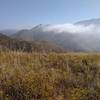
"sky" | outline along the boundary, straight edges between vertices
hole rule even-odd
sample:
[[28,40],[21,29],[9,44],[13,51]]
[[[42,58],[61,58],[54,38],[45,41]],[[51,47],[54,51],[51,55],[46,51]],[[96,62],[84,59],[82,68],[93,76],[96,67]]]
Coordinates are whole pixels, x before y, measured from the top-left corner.
[[90,19],[95,18],[100,18],[100,0],[0,0],[0,29],[12,29],[29,28],[35,26],[33,25],[42,24],[58,24],[73,23],[82,20]]

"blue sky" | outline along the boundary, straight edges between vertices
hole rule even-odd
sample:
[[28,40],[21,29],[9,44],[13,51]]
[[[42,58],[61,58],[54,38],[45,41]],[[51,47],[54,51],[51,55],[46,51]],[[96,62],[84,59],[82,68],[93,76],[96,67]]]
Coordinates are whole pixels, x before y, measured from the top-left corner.
[[37,24],[52,24],[73,23],[81,20],[95,18],[99,18],[100,16],[100,0],[0,0],[0,29],[7,29],[24,28],[31,27]]

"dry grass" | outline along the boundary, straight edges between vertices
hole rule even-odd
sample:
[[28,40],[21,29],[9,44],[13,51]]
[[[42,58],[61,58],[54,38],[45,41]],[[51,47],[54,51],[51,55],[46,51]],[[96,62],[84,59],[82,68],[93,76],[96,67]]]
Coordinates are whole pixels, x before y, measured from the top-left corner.
[[67,54],[61,53],[63,54],[51,53],[47,54],[43,53],[32,53],[14,52],[0,52],[0,100],[100,100],[100,54],[95,54],[89,53],[91,54],[83,53],[65,53]]

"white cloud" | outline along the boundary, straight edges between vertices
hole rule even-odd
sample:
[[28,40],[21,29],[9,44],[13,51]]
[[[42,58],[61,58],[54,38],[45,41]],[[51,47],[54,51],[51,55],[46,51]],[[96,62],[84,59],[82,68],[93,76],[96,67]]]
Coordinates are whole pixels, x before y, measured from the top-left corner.
[[52,31],[50,32],[63,33],[61,32],[70,33],[92,33],[96,32],[96,33],[100,32],[100,26],[93,25],[93,24],[86,26],[81,25],[67,24],[59,24],[55,25],[49,25],[44,27],[43,30],[44,31],[48,31],[48,32]]

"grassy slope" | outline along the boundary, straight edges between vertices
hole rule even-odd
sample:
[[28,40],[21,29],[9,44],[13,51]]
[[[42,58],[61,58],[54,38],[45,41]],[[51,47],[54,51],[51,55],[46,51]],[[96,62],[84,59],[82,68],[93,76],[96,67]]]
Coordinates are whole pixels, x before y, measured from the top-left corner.
[[76,53],[69,53],[63,54],[65,53],[60,54],[54,53],[45,54],[41,53],[33,53],[13,52],[0,52],[0,100],[10,100],[100,100],[100,54],[96,54]]
[[4,51],[10,51],[8,50],[12,51],[10,50],[14,51],[18,51],[29,52],[34,52],[32,51],[37,52],[65,52],[65,50],[55,44],[50,43],[52,42],[44,41],[36,41],[32,42],[24,41],[13,39],[1,33],[0,34],[0,53],[2,49]]

